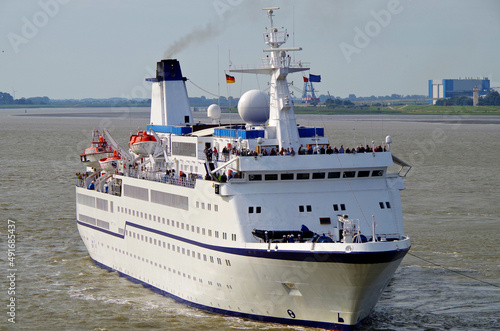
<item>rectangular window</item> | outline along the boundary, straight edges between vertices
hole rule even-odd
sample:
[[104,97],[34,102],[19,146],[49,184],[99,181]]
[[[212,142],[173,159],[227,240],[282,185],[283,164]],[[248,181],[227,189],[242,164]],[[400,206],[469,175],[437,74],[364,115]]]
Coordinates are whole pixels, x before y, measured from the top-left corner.
[[323,172],[319,172],[317,173],[313,173],[312,175],[312,179],[324,179],[325,177],[325,173]]
[[217,212],[218,212],[218,205],[214,205],[214,211]]
[[333,207],[334,211],[338,211],[339,209],[338,205],[337,204],[333,204]]
[[276,174],[265,174],[265,177],[264,177],[266,181],[271,180],[278,180],[278,175]]
[[386,202],[386,204],[387,208],[391,208],[390,202]]
[[285,174],[281,174],[281,180],[293,180],[294,178],[294,174],[292,173],[283,173]]
[[300,180],[309,179],[309,175],[311,174],[308,173],[297,173],[297,180]]
[[320,220],[320,224],[331,224],[331,221],[330,217],[323,217],[318,220]]
[[299,212],[304,212],[304,207],[305,206],[301,205],[299,207]]
[[381,209],[384,209],[385,207],[383,202],[379,202],[379,205]]
[[311,205],[307,205],[306,208],[307,212],[311,212],[312,210],[312,206]]
[[340,178],[340,172],[328,172],[328,178]]
[[207,205],[207,210],[211,211],[209,210],[213,209],[211,208],[212,206],[209,202]]
[[343,174],[343,178],[354,178],[356,173],[355,171],[345,171]]
[[258,206],[256,208],[256,213],[261,213],[261,208],[262,207]]
[[147,201],[149,201],[149,191],[148,189],[130,185],[126,184],[123,185],[124,191],[124,196],[125,196],[142,200]]
[[385,175],[384,174],[384,170],[373,170],[372,173],[372,177],[381,176]]
[[358,177],[369,177],[370,173],[370,171],[359,171],[358,173]]
[[340,204],[341,210],[344,211],[346,210],[346,208],[345,204]]
[[249,181],[261,181],[262,179],[262,175],[260,174],[250,174],[249,177]]
[[210,236],[212,236],[212,231],[210,228],[208,231],[208,236],[212,237]]
[[254,210],[253,206],[249,206],[251,207],[248,207],[248,213],[253,213],[254,211]]

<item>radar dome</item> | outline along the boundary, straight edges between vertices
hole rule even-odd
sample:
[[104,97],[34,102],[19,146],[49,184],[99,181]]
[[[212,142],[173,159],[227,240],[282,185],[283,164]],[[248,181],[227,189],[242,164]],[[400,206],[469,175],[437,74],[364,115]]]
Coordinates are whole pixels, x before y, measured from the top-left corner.
[[212,119],[215,120],[216,120],[220,119],[221,115],[221,108],[216,104],[212,104],[208,107],[207,112],[207,116]]
[[265,92],[258,90],[250,90],[243,94],[240,99],[238,103],[238,112],[240,116],[245,122],[253,125],[264,124],[269,118],[269,96]]

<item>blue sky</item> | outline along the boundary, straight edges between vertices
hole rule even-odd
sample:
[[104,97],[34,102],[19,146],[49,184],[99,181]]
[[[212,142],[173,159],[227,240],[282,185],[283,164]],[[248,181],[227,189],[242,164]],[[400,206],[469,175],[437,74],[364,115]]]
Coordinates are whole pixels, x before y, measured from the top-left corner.
[[[359,96],[402,94],[427,94],[428,79],[489,76],[493,86],[500,86],[500,1],[494,0],[423,0],[343,1],[321,0],[299,1],[200,0],[182,1],[154,0],[133,1],[129,0],[0,0],[0,91],[11,93],[16,90],[16,97],[48,96],[53,99],[77,98],[150,97],[150,88],[144,79],[153,75],[156,62],[169,55],[180,60],[184,76],[211,93],[238,97],[248,89],[267,87],[267,77],[243,76],[236,74],[236,84],[226,85],[223,74],[230,61],[236,65],[259,64],[264,55],[263,31],[269,22],[262,7],[281,7],[276,13],[275,25],[287,27],[290,37],[288,46],[299,46],[303,48],[295,57],[311,64],[311,74],[321,74],[323,80],[315,86],[319,93],[345,97],[351,92]],[[188,82],[189,96],[211,96]],[[289,76],[295,87],[302,89],[301,73]]]

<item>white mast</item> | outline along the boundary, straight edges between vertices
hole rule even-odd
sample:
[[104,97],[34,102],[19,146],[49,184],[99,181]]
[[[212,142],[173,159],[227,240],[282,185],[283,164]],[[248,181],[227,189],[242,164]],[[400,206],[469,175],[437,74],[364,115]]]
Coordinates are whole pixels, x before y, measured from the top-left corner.
[[301,62],[296,63],[292,63],[291,57],[286,53],[290,51],[300,51],[301,47],[293,48],[280,48],[288,39],[287,29],[274,27],[273,22],[273,14],[277,7],[272,8],[263,8],[267,11],[270,22],[270,27],[266,28],[265,36],[265,42],[270,48],[262,50],[269,54],[265,59],[263,67],[259,68],[245,69],[230,69],[231,72],[262,74],[266,74],[271,75],[270,86],[270,107],[269,128],[275,128],[275,137],[279,142],[279,148],[286,148],[293,147],[298,151],[299,143],[299,136],[290,93],[286,76],[291,73],[309,70],[308,66]]

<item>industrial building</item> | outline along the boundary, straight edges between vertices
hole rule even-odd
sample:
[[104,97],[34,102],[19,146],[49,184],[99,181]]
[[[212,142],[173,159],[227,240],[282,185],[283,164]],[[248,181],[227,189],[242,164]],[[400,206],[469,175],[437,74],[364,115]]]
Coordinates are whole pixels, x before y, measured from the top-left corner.
[[479,96],[486,95],[490,90],[490,80],[487,78],[477,78],[465,77],[467,78],[434,80],[429,80],[429,98],[431,99],[428,104],[435,104],[438,99],[457,97],[462,96],[473,97],[473,90],[477,85]]

